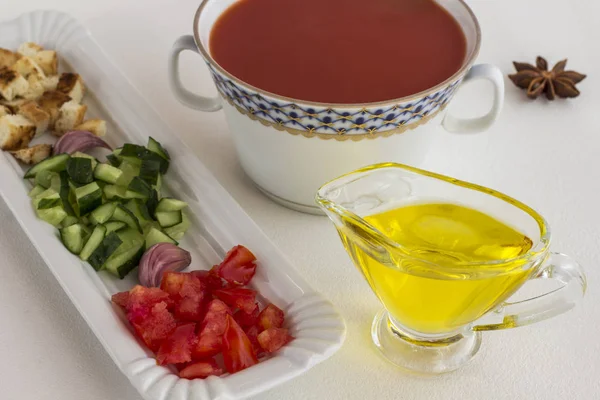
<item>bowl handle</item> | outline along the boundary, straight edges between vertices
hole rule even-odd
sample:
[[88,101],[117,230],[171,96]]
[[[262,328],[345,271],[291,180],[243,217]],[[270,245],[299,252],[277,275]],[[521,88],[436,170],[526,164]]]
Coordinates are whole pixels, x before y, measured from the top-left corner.
[[478,133],[486,130],[493,124],[501,110],[504,99],[504,80],[502,72],[496,66],[489,64],[480,64],[472,67],[463,79],[463,83],[478,79],[485,79],[490,81],[493,85],[493,102],[491,110],[486,114],[482,116],[474,118],[462,118],[456,117],[448,113],[442,122],[442,125],[447,131],[455,133]]
[[195,94],[184,88],[181,81],[179,73],[179,56],[182,51],[186,50],[190,50],[200,54],[196,45],[194,39],[191,35],[184,35],[175,41],[170,53],[169,60],[169,66],[168,71],[170,86],[177,99],[186,106],[193,109],[210,112],[220,110],[222,106],[218,97],[211,98]]

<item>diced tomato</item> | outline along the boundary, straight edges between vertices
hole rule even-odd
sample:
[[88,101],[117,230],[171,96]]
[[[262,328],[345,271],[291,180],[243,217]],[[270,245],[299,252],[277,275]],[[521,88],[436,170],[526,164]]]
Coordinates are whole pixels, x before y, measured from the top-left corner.
[[245,330],[246,334],[252,345],[254,351],[257,357],[261,357],[265,352],[264,351],[260,345],[257,338],[259,333],[258,328],[258,327],[254,325]]
[[182,369],[179,374],[180,378],[189,379],[197,379],[195,378],[203,379],[207,377],[212,375],[217,376],[222,375],[224,371],[220,368],[219,368],[214,359],[209,359],[201,361],[189,365]]
[[228,372],[233,373],[237,372],[252,366],[258,363],[258,360],[256,356],[251,343],[246,334],[230,315],[226,315],[226,329],[223,338],[223,358],[225,366]]
[[132,325],[137,334],[148,347],[150,349],[155,352],[159,349],[161,342],[166,339],[176,326],[175,320],[172,314],[168,311],[166,302],[161,302],[149,308],[139,307],[127,314],[128,319]]
[[168,272],[163,275],[161,283],[161,289],[165,291],[175,303],[174,311],[177,318],[184,321],[188,321],[197,322],[201,321],[203,312],[203,301],[208,295],[206,287],[198,277],[189,273]]
[[218,336],[222,336],[226,328],[226,316],[231,315],[231,311],[227,305],[220,300],[214,299],[208,304],[206,313],[201,326],[200,334],[213,333]]
[[258,334],[257,340],[259,344],[263,349],[269,353],[275,352],[289,342],[294,339],[292,336],[290,336],[287,329],[279,328],[270,328]]
[[115,294],[111,297],[111,301],[117,305],[124,309],[126,308],[129,301],[129,293],[130,292],[126,291],[124,292],[120,292]]
[[190,273],[199,278],[206,286],[210,290],[219,289],[223,287],[223,281],[218,275],[217,270],[219,266],[215,265],[210,271],[201,270],[191,271]]
[[160,365],[181,363],[188,362],[192,360],[191,354],[197,340],[195,333],[196,324],[192,323],[188,323],[177,327],[162,343],[157,353],[157,360]]
[[154,287],[149,288],[139,285],[137,285],[129,291],[129,296],[127,306],[126,305],[128,311],[132,311],[138,308],[151,309],[156,303],[165,302],[171,308],[172,302],[168,294],[162,290]]
[[174,311],[176,317],[183,321],[200,322],[203,316],[203,303],[195,299],[186,297],[180,300],[175,306]]
[[223,261],[219,266],[217,271],[219,276],[227,281],[227,282],[239,285],[246,285],[250,282],[256,271],[255,257],[245,246],[238,245],[230,250]]
[[222,348],[222,336],[221,336],[214,333],[209,332],[202,334],[198,337],[198,341],[192,353],[192,360],[199,360],[214,356],[220,352]]
[[279,328],[283,325],[284,319],[284,312],[276,306],[272,304],[267,305],[260,313],[258,317],[258,325],[261,330],[265,330],[271,328]]
[[252,313],[256,305],[255,301],[256,299],[256,291],[250,289],[242,288],[232,288],[230,289],[221,289],[213,291],[213,294],[232,308],[238,308],[242,310],[247,313]]
[[255,303],[254,307],[250,313],[248,313],[241,309],[234,313],[233,317],[240,326],[245,330],[250,327],[254,325],[258,322],[259,308],[259,304]]

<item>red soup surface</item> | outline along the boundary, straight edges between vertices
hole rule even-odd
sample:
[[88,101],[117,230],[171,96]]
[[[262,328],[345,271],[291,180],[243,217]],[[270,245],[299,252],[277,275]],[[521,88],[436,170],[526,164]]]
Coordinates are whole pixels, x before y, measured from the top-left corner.
[[420,92],[442,82],[459,70],[466,55],[466,39],[457,21],[444,9],[432,0],[239,0],[222,14],[215,23],[210,36],[210,53],[219,65],[236,77],[249,84],[272,93],[308,101],[339,103],[367,103],[399,98]]

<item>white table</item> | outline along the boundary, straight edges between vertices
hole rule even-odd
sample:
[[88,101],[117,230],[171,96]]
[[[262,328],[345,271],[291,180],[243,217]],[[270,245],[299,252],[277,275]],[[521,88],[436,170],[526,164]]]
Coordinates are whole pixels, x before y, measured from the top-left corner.
[[[570,399],[585,400],[600,399],[600,270],[597,264],[600,252],[600,216],[598,195],[600,188],[600,65],[596,39],[600,36],[599,7],[590,0],[553,1],[547,0],[469,0],[483,27],[483,47],[478,61],[494,63],[506,73],[512,72],[511,60],[532,61],[539,52],[552,63],[569,56],[569,66],[590,76],[579,85],[583,95],[572,101],[530,101],[507,80],[505,109],[496,125],[487,134],[460,137],[441,132],[424,167],[499,189],[535,207],[547,218],[553,230],[555,250],[572,254],[586,267],[590,283],[584,305],[566,315],[525,328],[484,334],[483,350],[473,363],[456,373],[431,379],[416,378],[403,374],[378,356],[370,342],[369,325],[380,305],[346,255],[332,226],[325,218],[296,213],[276,205],[261,195],[243,174],[236,158],[222,113],[197,113],[178,104],[167,86],[166,59],[172,42],[180,35],[191,32],[193,14],[200,0],[104,0],[100,1],[64,0],[0,0],[0,18],[11,18],[32,9],[52,7],[66,11],[83,21],[104,49],[175,130],[289,258],[314,288],[324,293],[338,306],[347,321],[348,337],[341,351],[304,375],[256,398],[269,400],[344,399],[496,399],[535,400]],[[139,399],[139,395],[115,366],[32,247],[5,204],[0,203],[0,252],[2,259],[0,286],[0,399],[28,399],[76,400]],[[200,58],[186,53],[182,59],[184,78],[199,91],[216,93]],[[475,93],[489,89],[483,84],[464,88],[453,104],[464,114],[483,112],[489,104],[479,104]]]

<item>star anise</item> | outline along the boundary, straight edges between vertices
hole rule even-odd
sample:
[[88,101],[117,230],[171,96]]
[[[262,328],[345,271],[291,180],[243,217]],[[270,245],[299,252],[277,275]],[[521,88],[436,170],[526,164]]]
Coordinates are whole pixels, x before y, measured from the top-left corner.
[[573,71],[565,71],[567,59],[560,61],[550,70],[548,70],[548,63],[543,57],[538,56],[536,60],[536,67],[528,63],[514,62],[513,63],[517,72],[508,76],[513,83],[520,88],[527,89],[527,96],[534,100],[544,92],[548,100],[554,100],[557,96],[563,98],[572,98],[577,97],[581,92],[574,86],[584,79],[586,75]]

